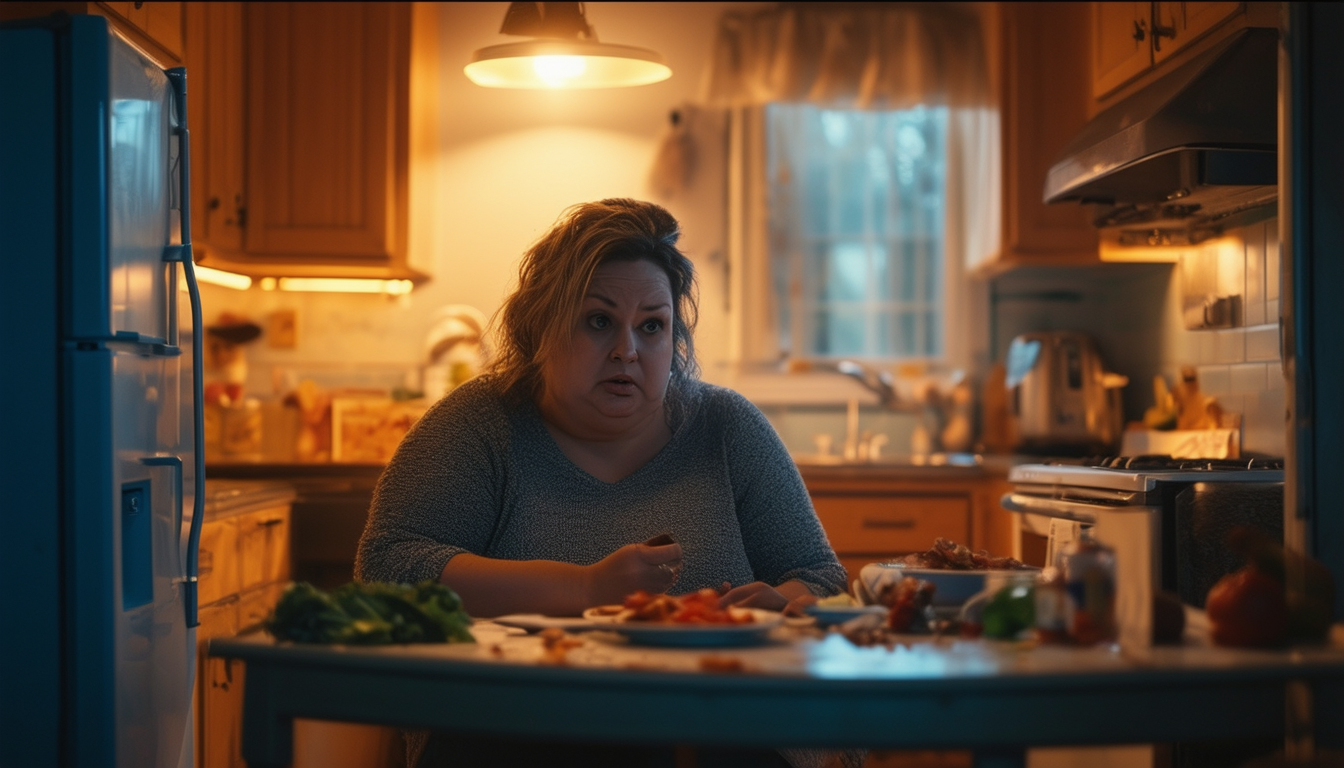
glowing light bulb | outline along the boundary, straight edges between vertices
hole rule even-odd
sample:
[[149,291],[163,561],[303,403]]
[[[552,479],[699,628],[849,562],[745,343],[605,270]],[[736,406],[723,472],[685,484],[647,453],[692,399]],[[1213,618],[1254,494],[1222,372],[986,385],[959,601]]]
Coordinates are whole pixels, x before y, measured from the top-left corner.
[[579,56],[550,55],[534,57],[533,68],[537,75],[550,87],[563,87],[568,81],[582,76],[587,68],[583,58]]

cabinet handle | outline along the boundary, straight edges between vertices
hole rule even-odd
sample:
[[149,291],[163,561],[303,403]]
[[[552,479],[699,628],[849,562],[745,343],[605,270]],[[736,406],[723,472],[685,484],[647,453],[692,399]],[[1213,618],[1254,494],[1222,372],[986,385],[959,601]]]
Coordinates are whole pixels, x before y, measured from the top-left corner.
[[1152,36],[1153,50],[1157,52],[1161,52],[1161,38],[1166,37],[1174,39],[1176,36],[1176,28],[1173,26],[1163,26],[1160,22],[1160,13],[1157,3],[1153,3]]
[[1145,23],[1140,20],[1134,20],[1134,31],[1132,36],[1135,41],[1140,42],[1144,41],[1146,34]]
[[276,518],[272,519],[269,519],[258,522],[258,527],[270,527],[282,524],[285,520],[282,518]]
[[916,521],[912,519],[889,520],[881,519],[871,519],[865,518],[862,522],[862,527],[867,528],[890,529],[912,529],[916,527]]

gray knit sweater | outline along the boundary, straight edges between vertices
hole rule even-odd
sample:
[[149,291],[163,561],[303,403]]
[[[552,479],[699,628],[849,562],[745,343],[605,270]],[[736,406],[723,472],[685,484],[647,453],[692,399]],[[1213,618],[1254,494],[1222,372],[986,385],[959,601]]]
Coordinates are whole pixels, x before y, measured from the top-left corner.
[[570,463],[548,432],[535,405],[509,408],[486,376],[464,384],[433,406],[406,436],[379,481],[357,555],[355,574],[360,581],[415,582],[437,578],[450,558],[463,551],[497,559],[544,559],[588,565],[625,545],[668,533],[684,548],[684,568],[673,592],[761,581],[774,585],[797,579],[819,596],[835,594],[846,589],[845,572],[827,541],[795,465],[767,419],[743,397],[730,390],[698,382],[687,386],[685,415],[662,451],[638,471],[614,484],[601,481]]

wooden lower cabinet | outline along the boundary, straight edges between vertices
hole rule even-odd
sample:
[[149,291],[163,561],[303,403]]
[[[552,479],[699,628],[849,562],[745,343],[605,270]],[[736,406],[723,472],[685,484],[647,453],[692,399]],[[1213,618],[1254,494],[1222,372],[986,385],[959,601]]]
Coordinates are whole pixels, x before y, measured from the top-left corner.
[[[206,520],[202,528],[199,552],[199,610],[197,679],[195,688],[197,768],[247,768],[241,753],[241,731],[245,666],[239,661],[207,657],[208,640],[256,630],[271,612],[292,577],[291,546],[292,508],[289,504],[266,507]],[[392,768],[404,765],[404,744],[396,729],[366,725],[307,720],[295,721],[293,768]]]
[[258,627],[277,602],[290,578],[289,551],[290,506],[285,503],[212,519],[208,517],[202,527],[199,552],[198,594],[201,602],[197,632],[198,662],[195,691],[197,767],[202,768],[246,768],[241,755],[241,732],[244,667],[239,661],[207,657],[206,651],[210,638],[231,636]]
[[917,476],[906,473],[889,475],[869,470],[809,468],[802,473],[819,519],[830,542],[852,581],[864,565],[931,548],[937,538],[945,538],[996,555],[1013,555],[1013,529],[1011,517],[997,502],[1007,487],[1006,481],[993,475],[968,475],[941,480],[933,473]]

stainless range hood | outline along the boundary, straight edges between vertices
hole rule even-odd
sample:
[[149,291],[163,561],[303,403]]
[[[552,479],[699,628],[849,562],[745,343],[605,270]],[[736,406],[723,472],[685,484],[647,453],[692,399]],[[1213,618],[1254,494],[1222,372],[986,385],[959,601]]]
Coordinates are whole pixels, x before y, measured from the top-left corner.
[[1094,223],[1101,228],[1123,228],[1121,242],[1152,244],[1198,241],[1228,225],[1272,215],[1277,194],[1277,29],[1246,29],[1096,116],[1062,153],[1047,175],[1043,198],[1048,203],[1075,202],[1094,205]]

